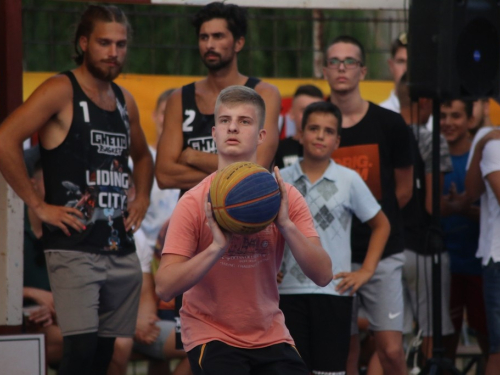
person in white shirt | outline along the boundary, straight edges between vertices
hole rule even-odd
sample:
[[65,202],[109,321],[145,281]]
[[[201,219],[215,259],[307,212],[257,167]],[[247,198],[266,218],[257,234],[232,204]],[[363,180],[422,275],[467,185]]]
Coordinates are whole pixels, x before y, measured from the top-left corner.
[[[382,107],[398,113],[402,112],[401,111],[400,103],[396,93],[396,89],[399,82],[404,73],[407,71],[408,61],[408,54],[407,49],[408,41],[406,32],[402,32],[393,42],[391,46],[391,58],[388,59],[388,64],[394,83],[394,88],[387,99],[379,104]],[[432,114],[425,125],[428,130],[432,132],[433,120]]]
[[485,375],[491,375],[500,373],[500,249],[500,130],[493,127],[479,129],[473,142],[468,162],[468,169],[465,183],[467,194],[472,201],[481,198],[480,223],[480,234],[478,250],[475,256],[482,258],[484,295],[489,339],[489,355]]
[[402,32],[393,42],[391,46],[391,58],[388,59],[389,68],[395,85],[388,98],[380,104],[381,107],[400,113],[400,105],[399,100],[396,94],[396,87],[404,73],[407,71],[407,36],[406,32]]

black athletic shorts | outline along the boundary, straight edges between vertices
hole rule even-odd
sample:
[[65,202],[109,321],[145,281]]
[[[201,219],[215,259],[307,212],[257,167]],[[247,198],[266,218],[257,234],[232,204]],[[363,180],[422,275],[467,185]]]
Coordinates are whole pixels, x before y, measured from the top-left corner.
[[285,343],[278,344],[262,348],[254,349],[246,349],[234,347],[226,344],[220,341],[213,341],[198,346],[187,352],[192,371],[194,375],[227,375],[231,374],[238,375],[308,375],[309,373],[305,364],[299,355],[295,347]]
[[350,343],[353,297],[319,294],[297,294],[295,295],[280,295],[280,308],[283,312],[285,317],[285,323],[290,332],[298,350],[310,371],[332,373],[345,372]]

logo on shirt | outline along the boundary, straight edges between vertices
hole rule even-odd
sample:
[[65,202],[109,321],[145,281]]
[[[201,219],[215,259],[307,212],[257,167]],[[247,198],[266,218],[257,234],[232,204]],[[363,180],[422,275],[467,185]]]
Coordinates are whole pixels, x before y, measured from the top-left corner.
[[188,139],[187,144],[187,145],[195,150],[210,153],[217,153],[217,150],[216,145],[212,137],[210,136],[208,137],[201,137]]
[[274,234],[272,228],[274,224],[272,224],[256,234],[248,235],[232,235],[231,242],[225,254],[221,257],[220,262],[221,266],[245,269],[251,269],[264,262],[270,262],[273,242],[272,238]]
[[333,159],[339,164],[356,171],[367,185],[376,199],[381,201],[382,197],[380,169],[380,163],[379,148],[377,144],[368,144],[364,145],[342,147],[336,150],[332,155]]
[[125,134],[105,132],[97,130],[91,130],[91,145],[97,146],[97,152],[101,154],[112,155],[116,156],[121,155],[122,151],[127,148],[127,142]]

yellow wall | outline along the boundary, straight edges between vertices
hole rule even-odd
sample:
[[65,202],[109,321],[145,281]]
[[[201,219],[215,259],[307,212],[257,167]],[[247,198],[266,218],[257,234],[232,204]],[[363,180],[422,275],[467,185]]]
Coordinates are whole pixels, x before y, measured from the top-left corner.
[[[151,115],[154,109],[157,97],[165,90],[172,88],[177,88],[194,81],[203,78],[194,76],[168,76],[152,75],[122,74],[116,81],[117,84],[121,85],[131,92],[135,99],[139,108],[142,124],[148,143],[153,144],[156,142],[156,137],[154,124]],[[299,85],[308,84],[313,84],[321,88],[324,94],[328,96],[329,90],[328,85],[326,81],[322,79],[281,79],[272,78],[264,80],[277,86],[283,98],[284,97],[291,97]],[[387,98],[390,92],[393,87],[393,83],[388,81],[363,81],[360,86],[362,97],[375,103],[379,103]],[[55,73],[40,73],[26,72],[23,77],[23,94],[25,100],[41,83]],[[491,117],[494,123],[500,123],[500,107],[497,102],[491,101],[490,106]]]

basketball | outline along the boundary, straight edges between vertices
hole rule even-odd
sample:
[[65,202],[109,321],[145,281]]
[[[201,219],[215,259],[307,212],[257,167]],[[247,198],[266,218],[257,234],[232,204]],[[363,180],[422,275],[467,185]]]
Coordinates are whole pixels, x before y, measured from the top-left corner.
[[230,165],[217,172],[211,184],[209,196],[214,216],[220,227],[232,233],[239,234],[252,234],[260,231],[269,225],[276,217],[280,208],[281,198],[279,187],[274,177],[262,166],[249,162],[237,162]]

